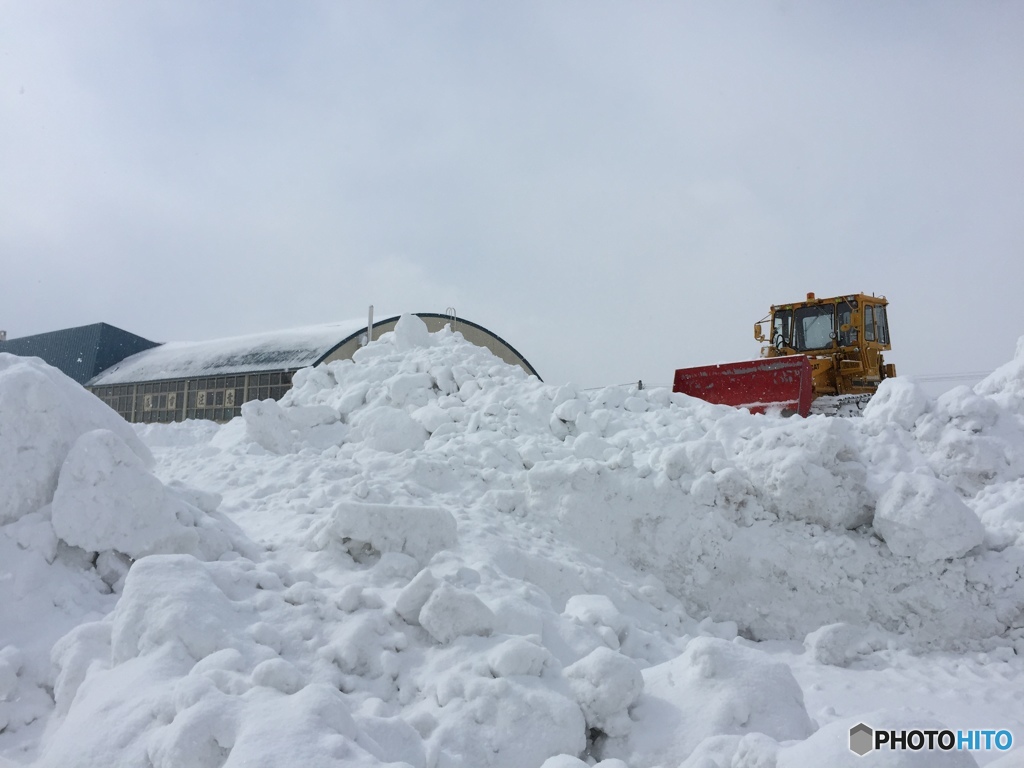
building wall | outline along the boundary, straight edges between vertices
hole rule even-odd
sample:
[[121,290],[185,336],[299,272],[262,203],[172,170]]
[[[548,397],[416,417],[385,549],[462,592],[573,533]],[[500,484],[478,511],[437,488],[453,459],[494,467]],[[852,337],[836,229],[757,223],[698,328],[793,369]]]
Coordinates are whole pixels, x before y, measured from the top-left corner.
[[290,389],[294,371],[265,371],[246,374],[88,387],[95,394],[128,421],[135,423],[166,423],[188,419],[205,419],[224,422],[241,414],[241,404],[252,400],[279,399]]

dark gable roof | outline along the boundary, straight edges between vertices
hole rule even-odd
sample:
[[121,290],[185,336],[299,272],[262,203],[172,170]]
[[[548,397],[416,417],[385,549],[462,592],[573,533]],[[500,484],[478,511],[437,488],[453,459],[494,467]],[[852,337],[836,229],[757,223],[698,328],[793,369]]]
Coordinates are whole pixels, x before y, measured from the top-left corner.
[[100,372],[129,356],[159,345],[154,342],[105,323],[89,325],[33,335],[0,342],[0,351],[22,356],[40,358],[79,383],[84,384]]

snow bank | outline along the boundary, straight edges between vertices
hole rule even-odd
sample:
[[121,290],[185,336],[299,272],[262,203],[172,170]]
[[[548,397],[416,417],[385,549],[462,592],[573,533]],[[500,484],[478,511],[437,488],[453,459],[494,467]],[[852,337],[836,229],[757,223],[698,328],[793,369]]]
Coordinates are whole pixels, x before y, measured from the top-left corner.
[[[1019,364],[990,379],[983,394],[964,390],[933,402],[908,380],[887,379],[861,419],[759,417],[660,390],[579,392],[571,386],[547,386],[447,332],[429,336],[416,318],[404,318],[395,332],[358,351],[354,359],[299,373],[279,409],[287,421],[312,408],[320,423],[333,422],[349,429],[341,443],[326,448],[297,429],[289,431],[289,452],[324,451],[363,468],[350,491],[360,503],[423,506],[423,499],[447,499],[453,510],[474,506],[473,493],[489,507],[656,576],[694,613],[735,621],[740,632],[751,638],[800,640],[821,626],[838,623],[878,627],[921,645],[954,647],[1023,631],[1024,583],[1018,571],[1024,535],[1024,511],[1016,491],[1024,472],[1024,424],[997,392],[1015,392]],[[526,578],[555,591],[541,569]],[[370,471],[394,478],[401,490],[376,481]]]
[[72,445],[79,436],[94,429],[108,429],[118,435],[143,465],[152,466],[152,454],[122,419],[101,401],[58,371],[36,358],[24,358],[0,352],[0,461],[4,474],[4,491],[0,496],[0,524],[7,523],[40,508],[52,498],[61,466]]
[[235,525],[222,516],[216,516],[216,498],[212,507],[204,510],[190,503],[173,489],[164,486],[143,464],[124,441],[112,431],[103,429],[85,433],[74,443],[61,469],[51,508],[53,529],[61,540],[90,552],[116,551],[135,559],[151,554],[179,552],[193,554],[204,559],[213,559],[242,544],[244,537]]
[[[417,768],[548,768],[596,763],[603,768],[722,765],[791,768],[845,763],[844,712],[816,731],[793,672],[750,638],[804,642],[806,664],[830,675],[877,662],[894,648],[983,648],[1004,661],[1024,646],[1024,539],[1020,539],[1024,426],[1017,407],[1018,370],[934,402],[895,379],[859,420],[756,416],[658,390],[586,392],[544,384],[448,331],[430,335],[417,318],[403,318],[396,329],[345,361],[299,372],[281,403],[247,404],[242,418],[218,429],[140,430],[156,447],[162,474],[217,492],[206,494],[157,479],[123,427],[88,423],[67,440],[47,478],[0,530],[0,556],[18,564],[13,590],[0,598],[0,690],[20,703],[0,710],[20,730],[0,732],[0,747],[48,766],[402,765]],[[46,641],[34,645],[10,629],[35,610],[35,600],[64,612],[47,614]],[[264,545],[259,549],[226,523],[224,512]],[[900,713],[907,722],[936,722],[921,713]],[[914,766],[917,756],[898,755],[892,765]],[[52,648],[52,672],[37,660]]]
[[187,552],[209,560],[234,551],[253,551],[240,529],[217,512],[218,497],[183,487],[167,487],[152,474],[153,456],[133,430],[116,413],[83,388],[40,360],[0,354],[0,464],[5,468],[0,483],[0,671],[0,736],[15,749],[25,749],[36,740],[46,714],[54,707],[49,691],[54,685],[48,657],[55,641],[78,624],[104,615],[113,608],[133,559],[155,552]]

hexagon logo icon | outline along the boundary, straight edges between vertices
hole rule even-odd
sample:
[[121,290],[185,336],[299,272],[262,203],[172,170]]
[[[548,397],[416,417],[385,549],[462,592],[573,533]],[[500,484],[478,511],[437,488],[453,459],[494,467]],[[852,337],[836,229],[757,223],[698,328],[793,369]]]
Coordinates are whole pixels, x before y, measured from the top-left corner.
[[860,756],[863,756],[874,749],[873,742],[873,729],[863,723],[859,723],[851,728],[849,734],[849,747],[851,751]]

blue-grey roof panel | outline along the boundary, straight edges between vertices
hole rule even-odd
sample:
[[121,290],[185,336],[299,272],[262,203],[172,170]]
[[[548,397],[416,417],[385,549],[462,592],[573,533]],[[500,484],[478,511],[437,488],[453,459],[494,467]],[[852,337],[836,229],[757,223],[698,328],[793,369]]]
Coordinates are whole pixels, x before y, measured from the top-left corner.
[[8,340],[0,343],[0,351],[23,356],[39,357],[79,383],[85,383],[105,368],[134,353],[155,346],[153,342],[105,323],[97,323],[91,325],[76,327]]

